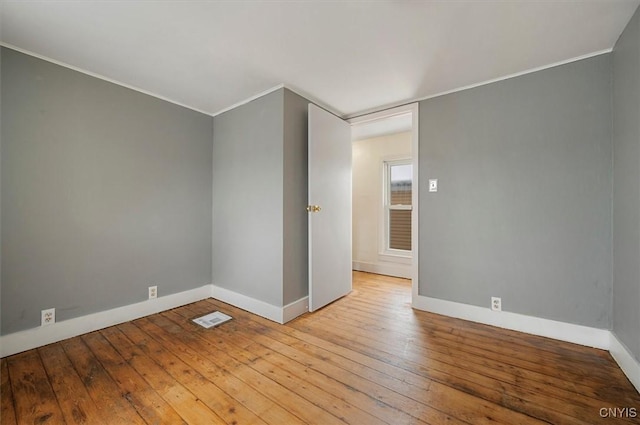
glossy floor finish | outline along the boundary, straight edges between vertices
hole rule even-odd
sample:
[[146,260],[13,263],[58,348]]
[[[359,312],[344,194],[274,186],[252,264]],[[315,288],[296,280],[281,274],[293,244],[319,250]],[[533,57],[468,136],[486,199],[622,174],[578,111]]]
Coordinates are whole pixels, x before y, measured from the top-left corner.
[[[1,424],[275,424],[474,424],[640,424],[640,397],[607,352],[412,310],[410,306],[410,284],[406,280],[355,272],[353,293],[315,313],[305,315],[283,326],[211,299],[1,359]],[[200,328],[189,320],[216,309],[232,316],[234,320],[212,329]]]

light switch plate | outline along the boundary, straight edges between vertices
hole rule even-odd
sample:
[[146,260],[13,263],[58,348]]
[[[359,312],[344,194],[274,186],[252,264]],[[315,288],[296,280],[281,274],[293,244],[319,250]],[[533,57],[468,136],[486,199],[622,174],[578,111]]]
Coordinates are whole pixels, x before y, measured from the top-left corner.
[[436,179],[429,179],[429,192],[437,192],[438,188],[438,180]]

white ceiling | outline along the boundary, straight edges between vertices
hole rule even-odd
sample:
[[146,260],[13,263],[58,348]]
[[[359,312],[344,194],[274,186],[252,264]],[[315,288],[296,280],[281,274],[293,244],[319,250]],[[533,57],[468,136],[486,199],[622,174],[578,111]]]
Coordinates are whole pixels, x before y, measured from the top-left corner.
[[327,1],[131,1],[55,1],[3,0],[0,34],[2,43],[106,78],[211,114],[215,114],[269,89],[282,84],[346,117],[414,100],[611,49],[638,5],[640,0],[500,1],[477,0],[461,1]]

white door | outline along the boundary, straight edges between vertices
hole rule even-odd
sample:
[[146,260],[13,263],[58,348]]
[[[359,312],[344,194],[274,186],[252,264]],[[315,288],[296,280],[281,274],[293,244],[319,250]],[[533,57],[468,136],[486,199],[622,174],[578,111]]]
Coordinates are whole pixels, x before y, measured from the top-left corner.
[[309,104],[308,129],[308,145],[309,241],[309,311],[314,311],[349,293],[352,287],[352,211],[351,207],[352,199],[351,171],[352,161],[351,128],[349,124],[315,105]]

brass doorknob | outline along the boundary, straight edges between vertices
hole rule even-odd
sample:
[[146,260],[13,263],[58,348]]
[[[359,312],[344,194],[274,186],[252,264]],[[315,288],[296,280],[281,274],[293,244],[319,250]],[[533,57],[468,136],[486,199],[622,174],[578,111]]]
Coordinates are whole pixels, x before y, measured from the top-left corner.
[[308,205],[306,209],[308,212],[312,212],[315,213],[320,211],[321,209],[321,207],[317,205]]

